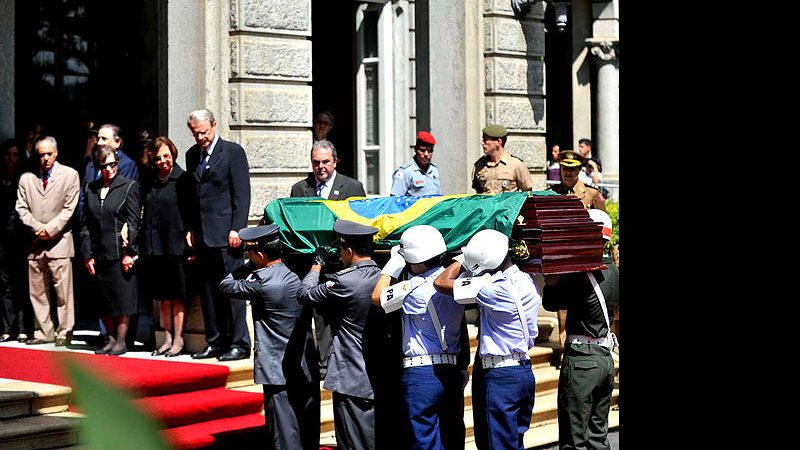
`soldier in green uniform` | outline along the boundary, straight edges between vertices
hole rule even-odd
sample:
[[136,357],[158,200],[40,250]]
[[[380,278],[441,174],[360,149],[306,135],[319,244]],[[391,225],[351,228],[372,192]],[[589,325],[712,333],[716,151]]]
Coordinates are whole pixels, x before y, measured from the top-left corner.
[[559,160],[561,179],[561,183],[554,185],[551,189],[557,193],[563,195],[574,195],[578,197],[587,209],[598,209],[606,212],[605,200],[597,189],[586,185],[578,179],[581,169],[586,162],[586,158],[579,153],[573,150],[561,150],[559,156]]
[[507,139],[508,131],[501,125],[493,124],[482,128],[482,146],[484,155],[475,162],[474,166],[472,186],[478,194],[494,194],[502,192],[525,191],[531,191],[533,186],[532,178],[525,163],[509,153],[504,149]]
[[[611,332],[611,323],[617,304],[617,299],[605,296],[601,286],[605,280],[603,271],[598,270],[582,273],[570,273],[562,275],[546,275],[541,305],[548,311],[566,310],[566,346],[559,378],[557,402],[558,408],[559,450],[585,449],[602,450],[610,449],[607,437],[609,412],[612,398],[614,381],[614,361],[611,353],[617,344],[616,336]],[[611,220],[605,212],[590,209],[590,218],[603,223],[603,239],[611,239]]]

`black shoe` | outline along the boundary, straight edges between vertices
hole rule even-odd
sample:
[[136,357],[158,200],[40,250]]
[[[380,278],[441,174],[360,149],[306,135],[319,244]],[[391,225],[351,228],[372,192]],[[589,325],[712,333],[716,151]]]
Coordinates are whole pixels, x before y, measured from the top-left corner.
[[125,347],[122,348],[117,350],[112,350],[107,353],[109,355],[114,355],[116,356],[125,354],[127,352],[127,348]]
[[229,351],[219,356],[218,359],[220,361],[231,361],[235,360],[246,359],[250,357],[250,352],[246,350],[242,349],[238,347],[232,347]]
[[38,345],[52,343],[55,341],[53,340],[49,340],[37,338],[30,338],[25,341],[26,346],[27,345]]
[[16,338],[9,335],[2,335],[4,336],[0,336],[0,343],[9,341],[17,339]]
[[219,356],[222,353],[220,349],[211,346],[207,346],[205,349],[200,352],[192,354],[192,359],[206,359]]

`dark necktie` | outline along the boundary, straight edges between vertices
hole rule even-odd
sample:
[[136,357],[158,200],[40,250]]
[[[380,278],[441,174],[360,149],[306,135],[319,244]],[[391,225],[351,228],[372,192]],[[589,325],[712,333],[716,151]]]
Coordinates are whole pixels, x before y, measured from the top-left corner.
[[198,166],[197,171],[198,175],[202,176],[203,173],[205,169],[206,163],[208,159],[209,155],[207,151],[208,150],[203,150],[203,156]]
[[47,173],[43,173],[42,178],[43,189],[46,189],[48,182],[48,178],[49,178]]

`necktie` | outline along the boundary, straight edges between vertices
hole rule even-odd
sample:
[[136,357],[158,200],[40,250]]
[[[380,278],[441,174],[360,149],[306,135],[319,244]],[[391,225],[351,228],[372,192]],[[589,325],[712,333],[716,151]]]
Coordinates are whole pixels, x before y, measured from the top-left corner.
[[46,189],[48,182],[48,174],[46,173],[45,172],[42,176],[43,189]]
[[202,176],[203,173],[205,169],[206,163],[208,159],[209,155],[207,151],[203,149],[203,156],[197,169],[198,175]]
[[324,182],[318,184],[317,191],[316,193],[318,197],[322,197],[322,193],[325,186],[325,183]]

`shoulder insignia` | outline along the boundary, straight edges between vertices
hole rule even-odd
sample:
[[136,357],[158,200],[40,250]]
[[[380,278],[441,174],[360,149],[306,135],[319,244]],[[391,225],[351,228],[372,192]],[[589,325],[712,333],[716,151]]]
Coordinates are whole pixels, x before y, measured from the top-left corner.
[[394,176],[394,178],[399,179],[397,180],[404,178],[404,172],[400,170],[396,170]]
[[599,191],[599,187],[596,186],[591,184],[585,184],[585,187],[594,189],[595,190]]
[[521,158],[516,156],[517,155],[511,154],[509,152],[509,154],[511,157],[516,159],[522,162],[523,162],[525,161]]
[[411,166],[411,160],[408,160],[399,166],[399,168],[407,168]]
[[356,269],[358,267],[354,266],[350,266],[350,267],[343,269],[335,273],[337,274],[334,275],[343,275],[348,273]]

